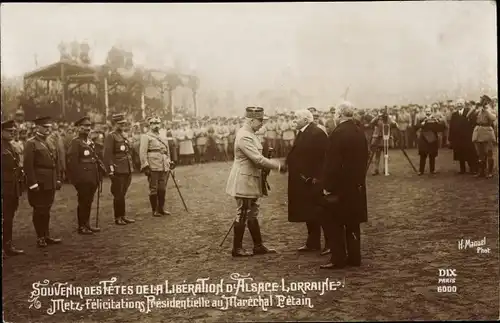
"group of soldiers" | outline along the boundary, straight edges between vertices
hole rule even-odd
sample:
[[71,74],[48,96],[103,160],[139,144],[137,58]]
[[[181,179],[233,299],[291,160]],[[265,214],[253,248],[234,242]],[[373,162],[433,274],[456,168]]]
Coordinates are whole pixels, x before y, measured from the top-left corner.
[[[76,188],[78,199],[78,233],[88,235],[99,232],[99,228],[90,225],[89,220],[91,208],[96,192],[100,190],[103,177],[110,177],[115,222],[118,226],[135,222],[126,216],[125,197],[131,182],[132,172],[139,170],[148,177],[150,202],[153,215],[158,217],[170,214],[165,209],[165,191],[169,172],[179,164],[189,164],[195,161],[226,160],[239,158],[236,150],[239,130],[245,128],[249,118],[210,119],[206,118],[193,122],[164,122],[156,117],[149,118],[143,127],[131,127],[124,114],[113,114],[110,127],[97,127],[87,116],[71,125],[67,124],[55,126],[55,122],[48,117],[33,119],[31,128],[22,122],[22,110],[16,114],[16,119],[2,122],[2,189],[4,232],[4,250],[9,256],[21,253],[12,246],[12,222],[22,191],[27,190],[29,204],[33,209],[33,222],[37,236],[37,245],[41,247],[62,242],[49,235],[50,211],[56,192],[66,180]],[[448,145],[454,150],[454,159],[460,162],[460,173],[465,173],[465,163],[469,164],[470,172],[478,176],[492,177],[494,167],[493,147],[496,142],[498,125],[496,108],[497,100],[483,95],[478,103],[458,100],[441,107],[437,102],[430,107],[403,107],[399,110],[386,108],[369,112],[361,109],[354,109],[353,121],[362,129],[374,155],[374,175],[379,174],[379,167],[384,125],[388,124],[395,130],[391,139],[391,147],[411,148],[416,141],[420,157],[419,175],[423,174],[427,158],[429,159],[430,173],[435,173],[435,160],[439,148]],[[255,137],[266,152],[271,147],[275,152],[274,157],[286,157],[291,150],[298,134],[297,119],[293,114],[277,114],[255,129]],[[334,107],[326,115],[313,108],[309,108],[318,127],[329,135],[338,124],[339,120]]]
[[[2,122],[2,211],[4,232],[3,241],[3,252],[7,257],[25,253],[12,245],[12,229],[13,219],[19,205],[19,198],[26,189],[29,203],[33,210],[32,218],[37,238],[37,247],[43,248],[53,244],[60,244],[62,240],[50,236],[50,214],[56,191],[61,188],[63,181],[61,175],[59,149],[49,140],[53,125],[50,117],[44,117],[33,120],[35,127],[32,137],[25,142],[21,155],[12,142],[19,127],[13,119]],[[101,230],[90,225],[90,214],[96,191],[100,190],[103,177],[108,176],[111,181],[111,192],[113,196],[113,205],[115,225],[126,225],[136,222],[126,216],[126,208],[125,197],[130,185],[134,168],[132,162],[132,151],[129,141],[123,134],[128,128],[128,124],[123,114],[117,114],[113,116],[113,129],[104,138],[102,155],[98,153],[95,142],[90,138],[91,121],[87,116],[73,123],[77,130],[77,136],[73,138],[66,153],[66,174],[70,183],[75,187],[78,199],[77,218],[79,235],[91,235]],[[141,170],[148,176],[152,211],[154,216],[162,216],[170,214],[164,208],[167,173],[176,167],[171,159],[167,140],[159,136],[160,119],[150,118],[150,131],[141,137]]]

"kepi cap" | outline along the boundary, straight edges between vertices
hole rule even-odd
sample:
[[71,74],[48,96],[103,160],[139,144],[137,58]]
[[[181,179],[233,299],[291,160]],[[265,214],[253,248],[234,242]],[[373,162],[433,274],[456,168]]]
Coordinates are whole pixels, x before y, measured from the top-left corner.
[[86,125],[91,126],[92,124],[89,117],[87,116],[85,116],[74,122],[74,126],[81,126]]
[[245,117],[247,118],[256,119],[260,119],[265,120],[269,118],[264,115],[264,109],[261,107],[247,107],[245,113]]
[[51,117],[47,116],[43,117],[41,117],[33,120],[33,123],[38,126],[46,125],[50,125],[52,124],[52,120]]
[[482,105],[484,104],[488,104],[492,103],[492,99],[487,95],[484,95],[480,97],[480,103],[478,104]]
[[120,123],[125,123],[128,121],[125,118],[125,114],[123,113],[119,113],[117,114],[113,114],[112,117],[112,121],[115,123],[122,124]]
[[18,128],[14,120],[5,120],[7,121],[3,121],[1,125],[3,131],[4,130],[10,130]]
[[153,116],[149,118],[148,117],[147,121],[149,124],[154,123],[161,123],[161,122],[160,118],[156,116]]

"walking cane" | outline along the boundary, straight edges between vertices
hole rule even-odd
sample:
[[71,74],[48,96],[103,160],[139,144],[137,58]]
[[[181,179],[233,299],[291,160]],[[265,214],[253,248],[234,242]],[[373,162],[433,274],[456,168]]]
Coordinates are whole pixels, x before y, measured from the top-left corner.
[[175,178],[175,175],[173,171],[169,171],[167,174],[167,181],[170,174],[171,174],[172,178],[172,179],[180,197],[184,206],[185,210],[189,213],[187,206],[183,197],[180,191],[179,187]]
[[229,229],[225,236],[220,244],[220,246],[221,248],[223,244],[227,238],[229,234],[233,228],[238,217],[237,217],[233,220],[232,224]]
[[370,152],[367,165],[366,168],[365,174],[367,174],[372,161],[375,153],[373,150],[370,150]]
[[99,228],[99,218],[100,200],[100,195],[102,191],[102,179],[99,183],[98,188],[97,202],[96,219],[96,228]]
[[[241,221],[244,223],[246,223],[248,208],[249,210],[248,203],[247,205],[248,201],[247,200],[243,200],[243,204],[242,217]],[[220,246],[221,248],[223,244],[227,238],[229,234],[230,233],[239,217],[239,215],[237,215],[233,221],[232,224],[229,229],[224,238],[220,244]]]

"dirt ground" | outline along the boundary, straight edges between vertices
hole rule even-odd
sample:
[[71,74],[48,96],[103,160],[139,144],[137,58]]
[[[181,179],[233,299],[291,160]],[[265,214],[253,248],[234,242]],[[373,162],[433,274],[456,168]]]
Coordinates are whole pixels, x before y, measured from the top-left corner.
[[[24,195],[14,226],[14,240],[17,247],[24,249],[28,255],[5,259],[3,263],[3,299],[4,319],[8,322],[217,322],[306,320],[495,320],[499,318],[498,198],[498,177],[489,180],[473,178],[469,175],[456,175],[457,165],[452,163],[451,151],[442,149],[437,161],[438,175],[417,177],[399,151],[391,151],[391,176],[368,177],[369,222],[362,225],[362,267],[333,271],[320,270],[318,266],[328,260],[318,254],[297,254],[296,249],[303,244],[306,232],[305,224],[287,223],[286,175],[271,172],[270,183],[272,190],[269,197],[261,200],[261,225],[265,243],[278,250],[278,254],[234,260],[230,255],[232,233],[220,249],[219,244],[227,231],[235,214],[235,203],[224,191],[231,163],[219,163],[181,167],[176,170],[176,177],[190,212],[185,211],[172,182],[168,183],[167,204],[172,216],[164,218],[153,218],[150,213],[146,178],[142,175],[135,175],[127,197],[127,213],[138,222],[122,227],[114,226],[109,181],[105,181],[101,201],[100,222],[101,232],[93,236],[81,236],[76,233],[76,191],[68,184],[58,193],[52,210],[51,233],[63,239],[63,244],[41,250],[36,248],[30,208]],[[314,290],[301,297],[296,293],[288,293],[299,298],[310,297],[313,308],[299,305],[280,308],[275,303],[265,311],[259,307],[219,309],[215,308],[154,308],[148,313],[141,313],[139,309],[66,311],[49,315],[50,297],[40,297],[41,309],[29,308],[33,283],[45,280],[82,286],[96,286],[101,281],[117,277],[117,285],[153,285],[169,283],[193,282],[198,278],[209,277],[211,281],[229,282],[231,273],[250,274],[255,282],[296,282],[341,280],[345,287],[321,295]],[[439,269],[456,269],[456,293],[437,293]],[[479,240],[485,237],[490,254],[477,254],[476,249],[458,250],[459,239]],[[124,295],[128,300],[145,300],[144,295]],[[243,245],[251,250],[252,244],[247,230]],[[408,152],[416,165],[418,161],[416,150]],[[242,298],[257,296],[255,292],[238,295]],[[111,298],[107,296],[83,296],[87,298]],[[202,293],[209,299],[220,297]],[[173,295],[157,295],[162,300]],[[286,294],[280,291],[270,296]]]

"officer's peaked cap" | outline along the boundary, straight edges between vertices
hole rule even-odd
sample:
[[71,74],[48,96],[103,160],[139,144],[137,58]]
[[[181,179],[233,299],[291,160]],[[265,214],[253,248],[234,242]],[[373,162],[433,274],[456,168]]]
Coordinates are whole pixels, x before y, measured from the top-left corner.
[[45,117],[40,117],[33,120],[33,122],[34,124],[39,126],[42,125],[48,125],[52,123],[52,121],[51,117],[47,116],[43,116]]
[[125,113],[119,113],[117,114],[113,114],[112,119],[113,122],[116,123],[126,123]]
[[77,126],[88,125],[92,125],[90,118],[87,116],[85,116],[74,122],[74,125]]
[[248,107],[247,106],[245,115],[247,118],[256,119],[268,119],[264,114],[264,109],[261,107]]
[[8,130],[15,129],[17,128],[16,124],[14,120],[7,120],[2,122],[1,126],[3,130]]

